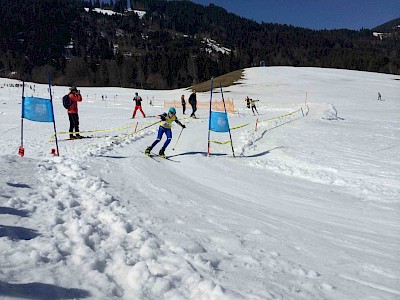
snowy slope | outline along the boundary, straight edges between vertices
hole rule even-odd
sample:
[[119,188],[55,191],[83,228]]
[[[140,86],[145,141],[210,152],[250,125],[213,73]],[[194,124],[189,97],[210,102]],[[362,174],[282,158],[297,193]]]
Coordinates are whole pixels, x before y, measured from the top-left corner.
[[[400,299],[400,191],[399,76],[332,69],[275,67],[245,69],[245,78],[239,84],[224,89],[224,98],[234,99],[239,114],[229,115],[230,127],[241,127],[232,131],[235,159],[228,145],[211,144],[212,157],[206,157],[208,126],[207,111],[199,110],[199,119],[187,119],[178,108],[178,116],[187,127],[176,144],[181,127],[174,126],[172,142],[166,152],[174,161],[145,157],[143,151],[155,138],[157,127],[153,126],[131,135],[138,121],[138,130],[157,121],[151,116],[165,111],[163,107],[144,104],[144,110],[149,117],[130,119],[133,107],[132,98],[136,90],[116,88],[81,88],[84,100],[79,107],[82,130],[114,130],[89,133],[93,138],[66,142],[66,135],[59,135],[60,158],[49,155],[54,142],[49,142],[53,129],[51,124],[24,121],[25,158],[17,155],[20,138],[21,89],[13,86],[17,81],[0,79],[1,154],[0,159],[0,299],[290,299]],[[68,120],[60,99],[68,87],[53,87],[57,131],[68,130]],[[189,95],[189,90],[182,89],[170,91],[137,91],[145,99],[179,99],[181,94]],[[246,95],[260,100],[257,104],[260,115],[255,117],[245,106]],[[46,97],[46,86],[31,83],[26,94]],[[306,102],[310,111],[304,118],[301,112],[278,118],[301,108],[306,112]],[[222,141],[229,139],[225,134],[212,133],[212,139]],[[209,101],[209,93],[198,93],[198,101]],[[213,99],[221,99],[220,91],[215,89]],[[379,91],[384,101],[376,101]],[[260,121],[255,132],[256,118]]]

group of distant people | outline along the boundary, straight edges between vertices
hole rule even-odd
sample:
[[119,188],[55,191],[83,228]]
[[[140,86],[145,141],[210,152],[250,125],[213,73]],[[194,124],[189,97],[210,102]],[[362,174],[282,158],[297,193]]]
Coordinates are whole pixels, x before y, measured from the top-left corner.
[[[165,150],[171,142],[172,136],[172,132],[171,127],[173,122],[179,124],[183,129],[187,127],[180,122],[176,116],[176,109],[172,107],[166,112],[155,117],[161,119],[156,140],[145,150],[145,154],[149,155],[154,146],[160,142],[163,135],[166,135],[167,139],[159,152],[159,156],[165,157]],[[82,101],[82,97],[80,91],[76,86],[72,86],[68,95],[71,104],[68,110],[68,114],[70,126],[69,129],[70,139],[80,139],[84,137],[79,134],[79,126],[78,103]],[[142,113],[143,117],[147,118],[142,108],[142,99],[136,91],[133,100],[135,105],[132,116],[132,120],[135,117],[138,110]],[[189,97],[188,101],[192,108],[191,118],[197,118],[195,114],[197,110],[197,103],[196,90],[193,90]],[[255,104],[258,100],[253,100],[247,96],[245,99],[247,108],[251,108],[254,115],[259,114]],[[186,101],[183,94],[181,98],[182,111],[185,116],[186,112]],[[378,99],[380,98],[380,93]]]
[[[143,101],[141,97],[139,96],[137,92],[136,91],[134,99],[133,100],[135,103],[135,107],[132,115],[132,119],[135,118],[137,110],[139,110],[142,114],[145,119],[147,117],[143,111],[141,103]],[[188,101],[192,108],[192,112],[190,116],[190,117],[197,118],[195,114],[197,110],[197,103],[196,90],[193,90],[190,96],[189,97]],[[185,115],[186,109],[186,102],[185,97],[183,94],[181,97],[181,103],[183,111],[184,116]]]
[[[197,118],[195,114],[195,113],[197,110],[197,101],[196,90],[193,90],[192,94],[189,97],[188,101],[192,108],[192,112],[190,116],[190,117]],[[185,97],[183,94],[181,97],[181,103],[183,111],[183,114],[185,114],[186,108],[186,102]]]
[[[165,157],[165,150],[171,142],[172,134],[171,126],[174,121],[184,129],[186,126],[180,122],[176,116],[176,110],[173,106],[167,111],[169,112],[155,116],[161,120],[156,140],[145,151],[146,155],[150,155],[150,152],[155,145],[159,143],[164,133],[167,137],[167,139],[159,152],[159,156]],[[67,111],[70,125],[69,130],[69,135],[70,139],[80,139],[84,137],[80,135],[79,126],[78,103],[82,101],[82,97],[80,91],[76,86],[70,86],[68,97],[71,103],[71,104]],[[147,118],[141,106],[142,99],[136,91],[133,101],[135,102],[135,107],[131,118],[135,118],[137,110],[141,112],[144,118]],[[197,107],[197,103],[196,90],[193,91],[189,98],[189,103],[192,107],[192,113],[189,117],[197,118],[195,114]],[[185,114],[186,108],[186,100],[182,94],[181,101],[183,110],[183,114]]]
[[256,107],[255,102],[257,102],[260,100],[254,100],[250,98],[247,96],[245,99],[246,103],[246,107],[250,109],[251,108],[254,116],[255,114],[256,116],[256,112],[258,116],[259,115],[258,111]]
[[[69,126],[70,139],[79,139],[83,138],[79,132],[79,123],[78,106],[78,102],[82,102],[82,97],[80,91],[76,86],[71,86],[68,96],[71,102],[71,106],[67,109],[69,119],[70,127]],[[142,108],[142,102],[143,100],[136,91],[133,101],[135,102],[135,105],[132,116],[132,120],[135,117],[138,110],[142,113],[143,117],[146,118],[146,116]],[[197,110],[197,101],[196,90],[193,90],[189,97],[188,101],[192,108],[192,112],[190,117],[197,118],[195,114]],[[257,102],[260,100],[253,100],[247,96],[245,99],[247,108],[252,109],[253,115],[259,115],[255,102]],[[183,94],[181,97],[182,112],[185,116],[186,112],[186,102],[185,97]],[[169,110],[167,114],[164,118],[170,120],[169,115],[171,114],[175,116],[176,112],[175,108]],[[378,100],[380,100],[381,96],[379,92]],[[168,145],[164,145],[164,150]],[[179,119],[175,117],[174,121]],[[178,120],[178,124],[182,125]],[[168,136],[169,134],[166,136],[170,139]],[[158,117],[163,115],[159,115]]]
[[[165,158],[165,151],[172,139],[172,132],[171,128],[173,121],[181,126],[182,130],[187,127],[180,122],[176,116],[176,109],[172,106],[167,112],[155,117],[161,119],[158,131],[156,140],[149,146],[145,149],[145,154],[149,156],[151,151],[161,140],[163,135],[165,134],[167,138],[160,150],[158,155]],[[142,99],[136,91],[133,101],[135,102],[135,107],[133,113],[132,118],[136,118],[135,117],[137,110],[140,110],[144,118],[146,117],[141,105]],[[193,91],[189,98],[189,103],[192,107],[192,113],[190,117],[196,118],[195,113],[197,109],[197,105],[196,90]],[[183,94],[181,97],[181,103],[183,111],[183,114],[185,114],[186,108],[186,100]]]

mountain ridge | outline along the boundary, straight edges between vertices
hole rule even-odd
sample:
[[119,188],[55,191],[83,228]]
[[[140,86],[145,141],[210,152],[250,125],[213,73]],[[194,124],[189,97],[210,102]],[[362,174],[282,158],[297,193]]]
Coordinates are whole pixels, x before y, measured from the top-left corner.
[[[5,0],[0,3],[0,13],[6,17],[0,22],[3,29],[0,38],[0,76],[45,82],[50,71],[53,83],[61,85],[78,85],[135,87],[149,89],[168,89],[194,85],[220,75],[245,68],[261,65],[274,66],[282,65],[338,68],[396,74],[400,73],[400,59],[396,54],[400,49],[395,36],[383,39],[379,36],[374,36],[372,30],[314,30],[286,25],[267,23],[260,23],[240,17],[212,4],[205,6],[186,1],[131,0],[130,5],[132,9],[146,10],[146,14],[139,15],[132,11],[127,11],[126,1],[116,1],[106,6],[98,1],[60,0],[53,1],[47,0],[36,3],[26,0],[19,0],[23,7],[22,12],[12,0]],[[105,14],[97,12],[96,7],[113,8],[116,14]],[[31,10],[36,12],[36,20],[30,17]],[[53,16],[49,21],[47,15]]]

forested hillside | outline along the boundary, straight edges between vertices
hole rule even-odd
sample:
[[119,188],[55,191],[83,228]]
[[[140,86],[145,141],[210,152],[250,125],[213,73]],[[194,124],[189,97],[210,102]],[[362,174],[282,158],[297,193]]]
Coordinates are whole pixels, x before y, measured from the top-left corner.
[[259,65],[262,61],[268,66],[277,65],[328,67],[400,74],[400,45],[397,34],[378,39],[371,30],[325,30],[317,31],[291,26],[268,23],[259,23],[236,16],[219,7],[212,5],[206,7],[185,1],[131,0],[130,5],[133,10],[127,10],[127,1],[111,1],[106,9],[112,9],[115,14],[105,14],[103,10],[97,10],[101,5],[99,1],[61,0],[1,0],[0,5],[0,76],[43,82],[47,80],[47,72],[51,74],[53,83],[65,85],[72,84],[83,85],[136,87],[152,89],[164,89],[188,86],[237,69]]

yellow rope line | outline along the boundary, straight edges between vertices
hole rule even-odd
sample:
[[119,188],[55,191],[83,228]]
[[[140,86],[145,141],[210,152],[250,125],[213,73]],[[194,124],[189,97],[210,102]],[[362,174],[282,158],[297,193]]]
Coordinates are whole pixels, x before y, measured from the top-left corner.
[[214,141],[216,140],[210,140],[210,142],[222,145],[227,144],[228,144],[232,141],[229,140],[224,142]]
[[259,123],[264,122],[265,122],[281,118],[287,116],[291,115],[300,111],[302,110],[300,109],[298,110],[297,110],[293,112],[283,115],[273,118],[264,120],[258,121]]
[[[142,128],[132,133],[129,133],[122,137],[116,139],[119,140],[123,140],[130,137],[131,136],[145,129],[157,124],[161,122],[161,120],[160,120],[156,121],[156,122]],[[193,118],[189,116],[184,118],[179,118],[179,120],[186,120],[191,119],[195,119],[197,118]]]
[[[114,128],[108,129],[90,130],[83,131],[77,132],[59,132],[53,133],[50,139],[49,138],[49,142],[51,142],[53,141],[56,134],[82,134],[86,133],[103,132],[110,132],[124,130],[130,128],[136,127],[136,124],[132,125],[129,125],[121,127]],[[159,122],[158,120],[157,123]],[[149,124],[151,123],[146,123]]]
[[123,136],[116,139],[118,141],[126,139],[131,136],[138,133],[139,132],[150,127],[159,123],[160,123],[160,120],[159,120],[155,122],[142,128],[131,133],[128,133]]
[[247,124],[235,126],[235,127],[230,128],[230,130],[233,130],[238,129],[249,125],[252,123],[247,123]]

